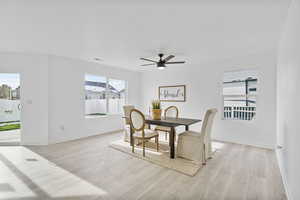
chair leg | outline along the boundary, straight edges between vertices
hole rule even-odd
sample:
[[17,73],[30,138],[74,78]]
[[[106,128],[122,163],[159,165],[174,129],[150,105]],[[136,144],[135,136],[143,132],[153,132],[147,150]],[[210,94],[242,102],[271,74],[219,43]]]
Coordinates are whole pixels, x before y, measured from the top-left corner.
[[205,143],[203,146],[203,157],[202,155],[203,159],[203,163],[201,164],[206,165],[206,154]]
[[[211,155],[212,152],[210,150],[209,154],[210,153],[208,156],[207,160],[212,159],[212,153]],[[211,147],[209,148],[211,149]]]
[[143,157],[145,157],[145,142],[146,141],[142,140],[143,152]]
[[132,139],[132,145],[133,143],[132,148],[132,153],[134,153],[134,144],[135,146],[134,142],[135,142],[133,138]]
[[159,136],[158,136],[156,137],[155,138],[156,145],[157,151],[158,153],[159,149]]

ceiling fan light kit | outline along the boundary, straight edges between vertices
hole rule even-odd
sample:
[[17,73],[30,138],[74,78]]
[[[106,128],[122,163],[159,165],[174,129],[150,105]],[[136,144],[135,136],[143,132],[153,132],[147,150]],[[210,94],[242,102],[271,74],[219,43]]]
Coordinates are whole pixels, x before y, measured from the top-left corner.
[[175,57],[174,55],[170,55],[163,59],[164,55],[165,54],[160,53],[159,55],[158,53],[159,59],[160,60],[156,61],[151,59],[144,58],[140,58],[140,59],[145,61],[152,62],[148,64],[144,64],[140,66],[145,66],[156,65],[158,69],[160,69],[161,70],[166,68],[167,67],[166,64],[168,65],[169,64],[183,64],[186,62],[184,61],[180,61],[170,62],[168,61]]

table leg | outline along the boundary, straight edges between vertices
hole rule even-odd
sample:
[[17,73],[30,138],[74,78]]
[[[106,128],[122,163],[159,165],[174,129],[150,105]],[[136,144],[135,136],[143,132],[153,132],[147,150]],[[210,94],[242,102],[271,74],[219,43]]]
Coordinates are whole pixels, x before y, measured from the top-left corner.
[[188,131],[189,130],[189,126],[187,125],[185,125],[185,130]]
[[172,127],[171,128],[169,139],[170,153],[170,158],[173,159],[175,158],[175,129],[176,128]]

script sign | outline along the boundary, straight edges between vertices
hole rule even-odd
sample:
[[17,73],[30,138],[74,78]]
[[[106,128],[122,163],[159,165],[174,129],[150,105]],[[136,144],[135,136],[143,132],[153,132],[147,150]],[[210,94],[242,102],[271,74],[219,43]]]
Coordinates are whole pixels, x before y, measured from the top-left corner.
[[178,102],[185,102],[186,100],[186,86],[184,85],[176,85],[172,86],[160,86],[159,89],[159,100],[161,101]]

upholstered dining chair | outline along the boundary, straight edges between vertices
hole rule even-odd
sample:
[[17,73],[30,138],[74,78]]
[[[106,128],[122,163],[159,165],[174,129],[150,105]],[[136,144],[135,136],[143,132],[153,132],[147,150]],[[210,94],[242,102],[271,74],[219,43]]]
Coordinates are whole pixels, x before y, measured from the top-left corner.
[[125,133],[124,137],[124,141],[129,142],[130,140],[130,118],[129,120],[131,110],[135,108],[133,105],[124,105],[123,108],[125,119],[124,133]]
[[214,118],[217,112],[217,109],[210,109],[206,111],[204,119],[202,125],[201,132],[188,131],[182,132],[184,133],[179,134],[178,138],[177,149],[177,156],[200,162],[205,165],[208,158],[211,158],[212,151],[211,136],[211,132],[213,124]]
[[[167,117],[171,117],[178,118],[178,116],[179,112],[177,107],[175,106],[169,106],[169,107],[165,109],[164,115],[165,119]],[[171,128],[169,127],[160,126],[156,126],[155,130],[158,131],[166,132],[165,133],[165,138],[167,141],[167,137],[170,132],[171,132]],[[174,136],[175,138],[174,139],[176,140],[176,134]]]
[[130,113],[130,121],[133,131],[133,135],[132,140],[133,138],[132,147],[132,151],[134,154],[135,143],[135,139],[142,142],[143,151],[143,155],[145,158],[145,143],[152,139],[153,138],[155,138],[155,140],[157,151],[159,151],[159,135],[155,130],[147,129],[145,127],[146,123],[145,122],[145,118],[143,114],[143,113],[136,109],[132,109]]

